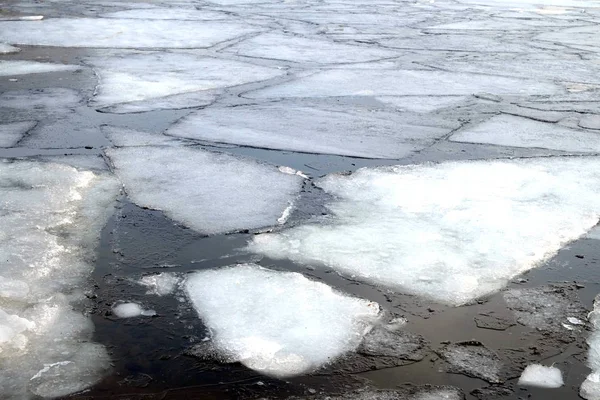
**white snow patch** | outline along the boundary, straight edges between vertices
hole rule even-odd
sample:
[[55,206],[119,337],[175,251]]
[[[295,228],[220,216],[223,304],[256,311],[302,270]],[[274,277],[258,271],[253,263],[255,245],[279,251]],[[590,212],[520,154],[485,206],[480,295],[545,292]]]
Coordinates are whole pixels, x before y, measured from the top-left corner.
[[122,303],[113,307],[112,312],[119,318],[131,318],[141,316],[153,316],[157,313],[153,310],[146,310],[136,303]]
[[[76,308],[85,299],[82,290],[93,267],[91,251],[95,248],[101,230],[112,211],[112,205],[118,193],[118,182],[109,176],[76,169],[65,165],[42,162],[18,161],[0,161],[0,260],[0,359],[12,368],[0,369],[0,393],[7,398],[31,398],[36,395],[48,398],[65,396],[90,386],[97,382],[108,366],[108,356],[104,347],[90,342],[94,324]],[[63,364],[55,364],[58,359]]]
[[[284,74],[284,71],[230,60],[224,60],[181,53],[153,53],[149,54],[127,54],[123,56],[93,58],[88,61],[95,67],[100,79],[98,93],[94,98],[92,104],[98,108],[118,104],[129,107],[116,112],[135,112],[166,108],[189,107],[196,105],[206,105],[215,100],[215,93],[210,90],[234,86],[256,81],[266,80]],[[186,95],[183,99],[172,96]]]
[[394,113],[372,111],[366,108],[347,106],[312,107],[287,104],[269,104],[257,106],[242,106],[230,108],[212,108],[194,113],[178,122],[166,131],[167,135],[248,146],[313,153],[331,154],[370,158],[402,158],[433,143],[435,139],[449,133],[449,129],[437,127],[412,125]]
[[0,76],[10,76],[32,74],[53,72],[72,71],[80,69],[82,68],[75,65],[59,64],[31,61],[11,60],[9,61],[0,61]]
[[344,295],[321,283],[312,281],[297,273],[271,271],[252,264],[247,264],[215,270],[201,271],[190,276],[186,284],[186,291],[195,309],[213,334],[212,343],[223,356],[232,361],[238,361],[248,367],[267,375],[283,377],[310,372],[346,353],[355,350],[379,316],[379,305],[373,302]]
[[171,218],[205,234],[214,234],[275,225],[290,202],[297,196],[303,180],[300,176],[281,173],[276,167],[229,155],[209,152],[197,148],[147,146],[113,149],[106,150],[115,167],[117,175],[121,178],[132,201],[141,206],[162,210]]
[[254,32],[255,28],[242,24],[219,22],[125,19],[95,18],[53,18],[41,21],[16,21],[0,22],[0,41],[14,44],[67,47],[126,48],[142,49],[147,48],[207,48],[223,41]]
[[456,133],[450,137],[450,141],[489,144],[515,147],[532,148],[543,148],[557,150],[577,152],[591,152],[596,153],[600,152],[600,134],[566,128],[558,125],[536,121],[526,118],[508,115],[499,115],[483,123]]
[[172,273],[161,273],[158,274],[146,276],[140,279],[139,284],[140,284],[148,288],[147,294],[154,294],[160,296],[171,294],[177,287],[182,280],[176,275]]
[[323,223],[311,223],[280,232],[255,236],[248,246],[250,250],[277,259],[288,258],[296,262],[328,266],[350,276],[408,293],[420,295],[445,303],[460,305],[500,289],[513,277],[538,265],[549,258],[564,245],[584,235],[600,219],[600,200],[595,190],[600,183],[600,160],[595,157],[548,158],[521,160],[473,161],[360,169],[351,175],[330,175],[315,183],[337,199],[328,205],[332,215],[325,217]]
[[527,366],[520,376],[518,383],[519,385],[540,387],[545,388],[558,388],[564,385],[562,373],[557,367],[548,367],[537,364],[532,364]]
[[32,129],[37,123],[36,121],[22,121],[5,124],[0,124],[0,148],[7,147],[11,147],[18,143],[28,131]]

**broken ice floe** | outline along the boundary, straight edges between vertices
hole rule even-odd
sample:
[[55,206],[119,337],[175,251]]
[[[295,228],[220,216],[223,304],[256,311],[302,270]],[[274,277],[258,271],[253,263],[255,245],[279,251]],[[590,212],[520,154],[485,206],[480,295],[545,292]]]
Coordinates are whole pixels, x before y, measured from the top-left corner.
[[54,18],[41,21],[0,21],[0,41],[12,44],[67,47],[126,48],[142,49],[147,48],[206,48],[221,42],[256,31],[256,29],[244,24],[221,22],[125,19],[93,18]]
[[157,313],[153,310],[145,309],[140,305],[136,303],[128,302],[130,303],[122,303],[115,305],[112,309],[113,314],[119,318],[132,318],[140,316],[153,316]]
[[496,352],[489,349],[479,342],[473,341],[446,345],[442,349],[438,350],[438,354],[448,363],[446,370],[452,373],[464,374],[468,376],[482,379],[490,383],[501,383],[511,376],[508,366],[503,362]]
[[204,234],[214,234],[276,225],[286,209],[291,206],[301,187],[303,180],[301,176],[282,173],[275,167],[247,159],[183,146],[147,146],[110,149],[106,151],[131,200],[140,206],[161,210],[169,217]]
[[274,32],[270,32],[246,40],[228,48],[226,52],[252,57],[308,63],[332,64],[337,63],[352,63],[370,61],[399,56],[396,52],[375,47],[350,45],[322,39],[316,39],[287,35]]
[[0,61],[0,76],[8,76],[32,74],[53,72],[72,71],[80,69],[81,67],[74,65],[60,64],[31,61],[12,60],[8,61]]
[[408,293],[420,295],[445,303],[462,304],[501,289],[511,278],[544,262],[567,243],[580,237],[596,224],[600,216],[600,200],[594,190],[600,183],[600,159],[593,157],[455,162],[360,169],[351,175],[329,175],[315,184],[336,198],[328,205],[331,215],[322,220],[275,233],[255,236],[249,244],[249,250],[277,259],[289,258],[295,262],[327,266],[349,276]]
[[460,142],[478,143],[517,147],[526,147],[542,148],[574,152],[591,152],[596,153],[600,152],[600,135],[596,133],[576,130],[553,124],[535,121],[531,119],[508,115],[500,115],[474,127],[459,131],[452,136],[449,140]]
[[402,158],[433,143],[438,138],[450,132],[449,128],[413,125],[393,113],[379,112],[355,106],[338,107],[334,106],[324,107],[293,106],[289,104],[269,104],[257,106],[242,106],[230,108],[214,108],[199,111],[183,119],[167,130],[166,134],[176,136],[222,143],[229,143],[257,147],[315,153],[333,154],[369,158]]
[[550,366],[550,367],[537,364],[533,364],[527,366],[520,376],[518,383],[519,385],[528,386],[533,386],[545,388],[558,388],[564,385],[562,373],[558,368]]
[[87,278],[92,269],[93,251],[103,226],[112,212],[112,205],[118,192],[118,182],[109,176],[76,169],[65,165],[41,162],[19,161],[0,161],[0,225],[4,228],[0,233],[0,259],[4,260],[0,272],[0,360],[12,367],[0,369],[0,393],[7,398],[27,399],[36,396],[51,398],[63,396],[82,390],[97,382],[108,365],[108,356],[103,346],[90,342],[94,325],[78,309],[85,298],[83,292]]
[[176,275],[172,273],[161,273],[157,274],[145,276],[137,283],[148,288],[147,294],[154,294],[160,296],[162,296],[170,294],[177,288],[181,281],[181,278]]
[[357,348],[363,337],[371,328],[373,323],[379,318],[380,310],[377,303],[344,295],[321,283],[312,281],[297,273],[272,271],[252,264],[246,264],[215,270],[208,270],[195,273],[189,277],[185,285],[187,294],[198,314],[212,333],[211,343],[226,360],[240,362],[246,366],[267,375],[283,377],[310,372]]
[[20,49],[16,47],[4,43],[0,43],[0,54],[4,54],[17,53],[21,50]]
[[0,124],[0,148],[5,147],[11,147],[17,144],[29,130],[30,130],[38,123],[35,121],[22,121],[5,124]]
[[285,73],[281,70],[228,60],[224,60],[185,53],[158,53],[142,54],[132,53],[119,56],[89,58],[89,63],[94,66],[99,78],[98,92],[91,102],[96,107],[102,108],[113,106],[107,111],[116,112],[136,112],[169,108],[183,108],[208,105],[214,101],[216,95],[213,90],[274,78]]
[[351,96],[396,96],[469,95],[480,92],[487,92],[497,94],[508,94],[537,95],[562,93],[563,89],[554,83],[498,76],[437,71],[382,69],[356,70],[328,70],[320,72],[285,83],[247,93],[244,97],[253,98],[285,98],[308,97]]
[[591,323],[593,330],[587,340],[589,346],[587,360],[588,367],[592,370],[580,387],[580,396],[587,400],[600,400],[600,315],[600,301],[599,296],[596,296],[593,305],[593,309],[588,316],[588,321]]

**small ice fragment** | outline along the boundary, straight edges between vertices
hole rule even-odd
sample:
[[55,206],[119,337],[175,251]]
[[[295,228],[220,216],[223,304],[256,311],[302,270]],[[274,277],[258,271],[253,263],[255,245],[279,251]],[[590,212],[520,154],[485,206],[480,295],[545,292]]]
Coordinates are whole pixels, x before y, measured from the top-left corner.
[[20,16],[4,17],[0,18],[0,21],[36,21],[43,20],[45,16],[39,15],[34,15],[32,16]]
[[135,303],[122,303],[112,308],[112,310],[115,315],[120,318],[130,318],[140,316],[152,316],[156,314],[154,310],[144,310],[139,304]]
[[18,48],[5,43],[0,43],[0,54],[8,54],[13,53],[17,53],[22,50]]
[[525,368],[520,377],[518,383],[519,385],[540,387],[547,388],[558,388],[564,385],[562,373],[557,367],[548,367],[537,364],[531,364]]
[[181,279],[175,275],[171,273],[161,273],[159,274],[146,276],[142,278],[138,283],[145,286],[149,289],[147,294],[154,294],[160,296],[171,294],[175,289],[180,282]]
[[577,325],[583,325],[586,323],[581,320],[577,318],[573,317],[568,317],[567,319],[570,324]]

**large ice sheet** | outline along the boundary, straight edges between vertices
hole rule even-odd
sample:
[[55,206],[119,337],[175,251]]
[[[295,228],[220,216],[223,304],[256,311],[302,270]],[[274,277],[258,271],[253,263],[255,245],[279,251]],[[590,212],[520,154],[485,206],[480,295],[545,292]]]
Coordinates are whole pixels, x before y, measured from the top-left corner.
[[251,57],[299,62],[324,64],[335,63],[350,63],[376,60],[398,56],[397,52],[370,46],[360,46],[336,43],[331,41],[294,36],[271,32],[257,36],[230,47],[225,51]]
[[108,356],[103,346],[90,342],[94,325],[78,309],[85,298],[82,290],[93,267],[93,252],[103,226],[112,211],[112,205],[118,193],[118,183],[114,178],[60,164],[23,161],[0,161],[0,258],[3,262],[0,266],[0,363],[11,367],[0,369],[0,393],[6,399],[51,398],[63,396],[82,390],[98,381],[108,365]]
[[6,124],[0,124],[0,148],[5,147],[11,147],[17,144],[23,137],[26,133],[36,125],[37,121],[23,121],[19,122],[15,122]]
[[9,61],[0,61],[0,76],[10,76],[32,74],[52,72],[73,71],[81,68],[81,67],[74,65],[47,63],[32,61],[11,60]]
[[402,158],[413,152],[432,144],[435,139],[447,134],[450,130],[437,127],[411,125],[394,113],[376,112],[367,108],[355,106],[327,106],[313,107],[282,103],[254,106],[243,106],[228,108],[213,108],[199,111],[185,118],[166,131],[168,135],[255,147],[297,151],[302,152],[332,154],[370,158]]
[[39,21],[0,21],[0,40],[12,44],[67,47],[126,48],[205,48],[210,47],[220,42],[228,40],[256,31],[256,29],[244,24],[234,23],[193,21],[92,18],[55,18]]
[[[98,92],[91,103],[97,107],[105,107],[119,104],[121,112],[144,111],[154,109],[200,106],[210,104],[216,96],[211,90],[224,88],[256,81],[266,80],[284,74],[281,70],[234,61],[218,59],[183,53],[165,53],[133,54],[111,57],[98,57],[89,60],[99,75]],[[186,95],[183,102],[172,96]]]
[[129,197],[138,205],[161,210],[169,217],[202,233],[213,234],[275,225],[282,222],[287,209],[291,206],[301,187],[302,181],[301,176],[284,173],[272,166],[224,154],[210,152],[191,147],[161,146],[110,148],[107,153],[124,185]]
[[480,92],[485,92],[497,94],[511,94],[536,95],[562,93],[562,89],[553,83],[496,76],[438,71],[369,69],[367,70],[329,70],[321,72],[289,82],[268,88],[248,93],[244,96],[252,98],[265,98],[349,96],[381,96],[468,95]]
[[306,224],[282,232],[255,236],[249,245],[249,250],[278,259],[288,258],[296,262],[328,266],[346,275],[404,292],[424,296],[443,303],[459,305],[501,289],[512,277],[541,264],[567,243],[578,238],[597,223],[600,215],[600,200],[596,189],[600,183],[600,159],[593,157],[574,157],[460,162],[361,169],[349,176],[331,174],[316,184],[337,198],[328,205],[331,214],[319,223]]
[[572,129],[553,124],[535,121],[531,119],[508,115],[496,116],[481,124],[460,131],[451,136],[450,140],[460,142],[491,144],[503,146],[544,148],[549,149],[576,152],[589,152],[596,153],[600,152],[600,134]]
[[246,264],[227,268],[197,272],[189,277],[185,286],[187,294],[197,312],[211,332],[213,345],[227,360],[239,362],[264,374],[283,377],[310,372],[348,352],[356,349],[379,315],[379,305],[373,302],[344,295],[321,283],[312,281],[297,273],[271,271],[252,264]]

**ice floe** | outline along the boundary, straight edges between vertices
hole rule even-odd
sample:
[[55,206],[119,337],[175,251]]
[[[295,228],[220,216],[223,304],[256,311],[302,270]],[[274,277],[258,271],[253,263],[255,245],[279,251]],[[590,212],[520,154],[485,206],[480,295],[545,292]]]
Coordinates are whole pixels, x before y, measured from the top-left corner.
[[211,343],[228,361],[237,361],[264,374],[280,377],[291,376],[310,372],[357,348],[363,337],[379,317],[379,305],[373,302],[344,295],[321,283],[312,281],[297,273],[272,271],[252,264],[246,264],[215,270],[208,270],[195,273],[189,277],[185,285],[187,294],[198,314],[212,333]]
[[215,100],[215,93],[210,90],[234,86],[256,81],[266,80],[284,74],[281,70],[228,60],[224,60],[183,53],[161,53],[139,54],[130,53],[120,56],[91,58],[87,61],[94,67],[99,76],[98,92],[91,103],[98,108],[119,105],[108,110],[112,112],[135,112],[167,108],[183,108],[208,105]]
[[455,105],[465,98],[463,96],[381,96],[376,98],[377,100],[383,103],[403,111],[410,111],[420,113],[426,113],[438,110],[439,109]]
[[487,92],[497,94],[508,94],[537,95],[562,93],[562,88],[550,82],[545,82],[489,75],[459,73],[440,71],[368,69],[369,70],[328,70],[320,72],[289,82],[245,94],[248,98],[280,98],[346,96],[378,96],[469,95],[480,92]]
[[67,47],[124,48],[207,48],[224,41],[256,31],[256,29],[247,25],[237,23],[169,20],[113,19],[107,18],[54,18],[41,21],[0,21],[0,41],[12,44]]
[[252,38],[230,47],[226,51],[232,53],[252,57],[307,63],[332,64],[339,63],[352,63],[370,61],[399,56],[396,52],[375,47],[360,46],[337,43],[332,41],[293,36],[274,32],[270,32]]
[[119,318],[131,318],[141,316],[153,316],[157,313],[153,310],[146,310],[140,305],[136,303],[128,302],[130,303],[122,303],[115,305],[112,309],[113,314]]
[[108,366],[108,356],[103,346],[90,342],[94,324],[80,311],[87,277],[93,268],[93,252],[103,226],[112,212],[112,205],[118,193],[118,182],[109,176],[54,163],[23,161],[0,161],[0,230],[0,258],[4,262],[0,268],[0,362],[11,367],[0,369],[0,392],[4,398],[26,399],[38,396],[49,398],[64,396],[82,390],[98,381]]
[[15,122],[6,124],[0,124],[0,148],[5,147],[11,147],[17,144],[29,130],[30,130],[38,123],[35,121],[23,121],[19,122]]
[[188,8],[180,8],[152,7],[154,8],[126,10],[103,14],[102,17],[106,18],[156,20],[186,20],[195,21],[200,20],[202,21],[232,19],[226,13],[204,9]]
[[501,146],[542,148],[574,152],[589,152],[596,153],[600,152],[600,134],[572,129],[553,124],[536,121],[526,118],[508,115],[496,116],[481,124],[460,131],[452,135],[450,140],[460,142],[491,144]]
[[242,106],[230,108],[213,108],[199,111],[183,119],[167,130],[166,134],[176,136],[222,143],[229,143],[257,147],[313,153],[333,154],[369,158],[402,158],[433,143],[436,139],[447,134],[451,130],[438,127],[412,125],[400,116],[390,112],[376,112],[370,109],[347,105],[342,107],[330,106],[313,107],[277,103],[257,106]]
[[593,157],[576,157],[456,162],[360,169],[351,175],[329,175],[315,184],[336,198],[328,204],[331,215],[310,223],[276,233],[256,235],[249,244],[249,250],[277,259],[289,258],[295,262],[327,266],[354,278],[451,304],[463,304],[500,289],[514,276],[537,266],[546,260],[566,244],[582,236],[597,223],[600,216],[600,201],[595,190],[600,182],[600,159]]
[[14,91],[6,91],[0,94],[0,108],[10,108],[40,111],[53,110],[58,110],[77,106],[81,102],[81,98],[77,92],[71,89],[59,88],[47,88],[49,89]]
[[500,383],[505,381],[508,377],[506,367],[496,352],[489,349],[479,342],[473,341],[446,345],[437,352],[448,364],[447,371],[453,373],[457,373],[464,374],[468,376],[482,379],[491,383]]
[[82,68],[75,65],[60,64],[31,61],[11,60],[9,61],[0,61],[0,76],[10,76],[31,74],[66,71],[72,71]]
[[204,234],[214,234],[276,225],[286,209],[291,206],[301,187],[303,179],[301,176],[282,173],[275,167],[239,157],[206,151],[197,148],[166,146],[146,146],[144,147],[126,147],[107,150],[107,154],[114,165],[117,174],[121,179],[131,200],[140,206],[162,210],[167,216]]
[[20,49],[16,47],[4,43],[0,43],[0,54],[5,54],[16,53],[20,51]]
[[547,388],[558,388],[564,385],[562,373],[558,368],[550,366],[550,367],[537,364],[531,364],[533,365],[528,365],[522,373],[518,381],[518,385],[529,386],[533,386]]
[[587,340],[589,347],[587,359],[587,365],[592,370],[580,387],[580,396],[587,400],[596,400],[600,399],[600,301],[599,296],[596,296],[593,305],[593,310],[588,314],[588,319],[592,326],[592,332]]

